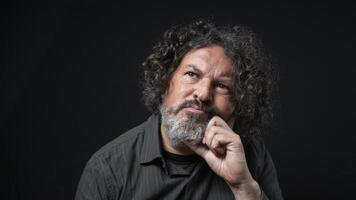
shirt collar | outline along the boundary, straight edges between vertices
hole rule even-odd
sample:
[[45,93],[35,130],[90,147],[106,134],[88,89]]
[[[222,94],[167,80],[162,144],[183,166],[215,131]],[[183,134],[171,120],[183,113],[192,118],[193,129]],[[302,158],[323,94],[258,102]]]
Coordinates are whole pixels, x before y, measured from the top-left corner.
[[145,123],[144,129],[143,140],[143,145],[141,150],[140,161],[141,164],[145,164],[149,163],[158,158],[162,159],[163,157],[161,152],[160,131],[160,126],[159,128],[160,122],[160,116],[157,114],[152,114]]

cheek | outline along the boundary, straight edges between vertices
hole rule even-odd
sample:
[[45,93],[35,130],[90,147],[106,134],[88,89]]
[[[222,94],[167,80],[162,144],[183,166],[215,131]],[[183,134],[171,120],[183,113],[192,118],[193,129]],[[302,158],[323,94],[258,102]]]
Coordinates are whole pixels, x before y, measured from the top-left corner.
[[180,105],[184,100],[189,99],[187,98],[189,95],[191,90],[189,86],[188,88],[188,85],[181,83],[182,84],[177,84],[171,83],[168,90],[165,94],[164,99],[164,101],[168,107],[176,107]]
[[232,99],[226,96],[218,98],[215,101],[215,106],[218,110],[219,114],[225,119],[226,119],[230,118],[231,114],[234,112],[236,105],[236,103],[231,100]]

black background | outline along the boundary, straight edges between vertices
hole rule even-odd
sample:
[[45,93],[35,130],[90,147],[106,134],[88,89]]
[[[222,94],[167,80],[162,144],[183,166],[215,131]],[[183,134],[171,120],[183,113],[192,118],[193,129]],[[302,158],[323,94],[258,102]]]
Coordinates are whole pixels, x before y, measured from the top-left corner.
[[280,96],[273,133],[266,136],[266,141],[277,167],[282,188],[286,199],[352,199],[355,195],[356,175],[356,156],[354,145],[356,138],[354,129],[356,92],[355,47],[355,5],[339,2],[318,4],[314,3],[280,4],[257,2],[235,1],[231,3],[221,1],[201,2],[168,1],[160,3],[114,3],[90,1],[62,1],[58,3],[34,3],[13,1],[1,7],[2,39],[1,69],[0,74],[1,108],[0,112],[3,160],[7,167],[3,181],[8,186],[6,199],[73,199],[77,184],[84,166],[89,157],[103,145],[123,132],[145,120],[150,115],[141,104],[138,79],[140,72],[139,67],[156,41],[170,25],[202,17],[212,19],[219,24],[244,24],[250,26],[261,36],[267,51],[271,53],[280,71]]

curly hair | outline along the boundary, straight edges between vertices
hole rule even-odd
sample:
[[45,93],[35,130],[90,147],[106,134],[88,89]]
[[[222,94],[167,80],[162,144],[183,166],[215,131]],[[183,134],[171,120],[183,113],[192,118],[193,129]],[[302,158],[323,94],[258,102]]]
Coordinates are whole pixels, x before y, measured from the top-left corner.
[[224,48],[225,53],[234,63],[235,92],[237,100],[237,105],[234,112],[237,120],[235,125],[236,129],[240,135],[246,138],[253,135],[261,135],[265,130],[271,126],[273,115],[272,108],[273,102],[272,97],[275,90],[275,80],[272,66],[270,61],[266,55],[261,42],[250,28],[242,26],[217,26],[209,21],[203,20],[199,20],[188,24],[183,24],[172,27],[165,32],[162,39],[153,48],[152,52],[146,59],[142,65],[143,69],[143,78],[142,82],[143,90],[143,99],[144,103],[149,110],[153,112],[159,112],[159,107],[162,103],[162,97],[169,85],[170,79],[183,57],[191,50],[207,47],[213,45],[218,45]]

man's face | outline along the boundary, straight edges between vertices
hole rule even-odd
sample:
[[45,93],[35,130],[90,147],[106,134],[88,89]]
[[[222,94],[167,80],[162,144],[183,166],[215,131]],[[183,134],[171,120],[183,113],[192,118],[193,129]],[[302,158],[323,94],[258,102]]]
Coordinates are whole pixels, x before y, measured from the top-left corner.
[[[175,135],[179,137],[183,134],[188,134],[183,138],[179,138],[178,141],[172,143],[178,143],[188,139],[188,142],[199,143],[202,138],[207,124],[211,117],[218,115],[230,125],[234,122],[233,112],[237,103],[233,95],[233,62],[226,56],[222,47],[215,45],[190,51],[184,57],[171,78],[170,84],[163,98],[163,104],[161,108],[162,120],[163,126],[166,127],[168,136],[172,139],[169,135]],[[169,133],[171,132],[178,128],[182,129],[177,133]]]

